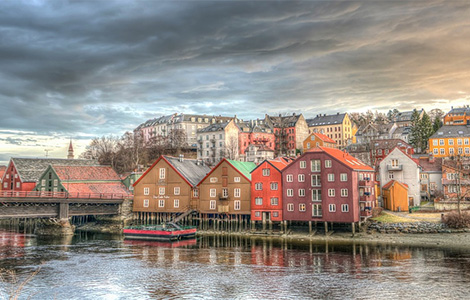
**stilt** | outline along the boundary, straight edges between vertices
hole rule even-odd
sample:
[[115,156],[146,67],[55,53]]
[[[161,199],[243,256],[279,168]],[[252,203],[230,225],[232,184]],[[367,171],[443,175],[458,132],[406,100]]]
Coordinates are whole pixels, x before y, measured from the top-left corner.
[[325,227],[324,225],[325,231],[325,236],[328,232],[328,222],[325,221],[324,223]]
[[309,228],[309,234],[312,234],[312,222],[310,221],[308,222]]
[[352,234],[354,237],[355,231],[355,223],[353,222],[351,223],[352,229]]

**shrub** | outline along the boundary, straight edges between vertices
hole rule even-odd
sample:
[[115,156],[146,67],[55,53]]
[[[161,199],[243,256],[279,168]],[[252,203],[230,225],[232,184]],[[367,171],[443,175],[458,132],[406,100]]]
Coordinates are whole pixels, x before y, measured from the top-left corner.
[[445,224],[450,228],[455,228],[457,229],[462,228],[469,228],[470,226],[470,213],[466,212],[462,212],[460,216],[459,213],[455,211],[445,214],[442,221]]
[[383,208],[381,207],[376,207],[372,209],[372,217],[375,218],[379,216],[383,210]]

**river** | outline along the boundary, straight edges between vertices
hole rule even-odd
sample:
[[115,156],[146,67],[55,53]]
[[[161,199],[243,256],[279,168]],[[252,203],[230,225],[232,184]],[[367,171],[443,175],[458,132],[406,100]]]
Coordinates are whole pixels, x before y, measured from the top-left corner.
[[431,248],[323,242],[286,243],[278,240],[244,237],[204,236],[197,239],[173,243],[126,241],[120,236],[81,232],[72,237],[57,239],[45,239],[26,234],[0,231],[0,266],[1,272],[0,299],[8,299],[29,278],[20,292],[20,299],[379,299],[395,299],[407,297],[413,299],[464,299],[470,297],[470,250],[447,250],[440,248]]

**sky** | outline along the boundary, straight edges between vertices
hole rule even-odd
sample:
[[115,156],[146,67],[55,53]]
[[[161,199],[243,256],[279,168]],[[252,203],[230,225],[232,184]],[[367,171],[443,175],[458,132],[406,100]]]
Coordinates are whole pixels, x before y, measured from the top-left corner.
[[466,1],[257,1],[16,1],[0,1],[0,164],[6,164],[10,157],[66,157],[69,140],[73,140],[76,156],[83,151],[92,138],[111,135],[120,136],[149,119],[174,113],[187,113],[237,116],[243,119],[262,118],[264,114],[301,113],[308,118],[320,113],[380,111],[442,108],[446,112],[453,106],[470,105],[470,2]]

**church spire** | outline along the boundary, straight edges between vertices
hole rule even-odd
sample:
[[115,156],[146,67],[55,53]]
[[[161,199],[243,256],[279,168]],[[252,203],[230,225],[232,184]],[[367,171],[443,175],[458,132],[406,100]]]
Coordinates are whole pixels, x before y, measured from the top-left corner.
[[70,142],[69,146],[67,159],[74,159],[74,152],[72,142],[72,140],[70,140]]

